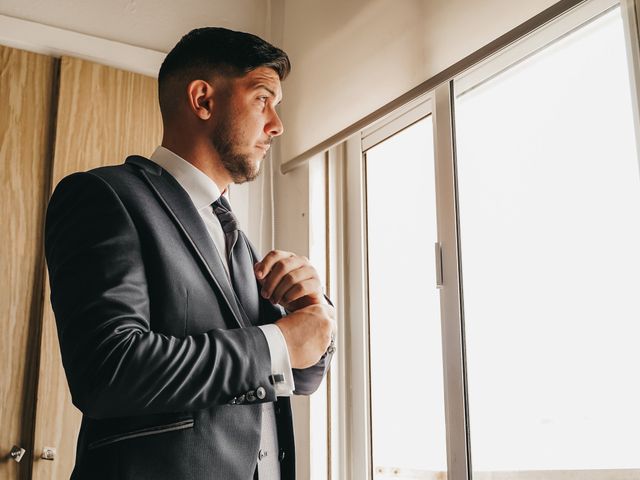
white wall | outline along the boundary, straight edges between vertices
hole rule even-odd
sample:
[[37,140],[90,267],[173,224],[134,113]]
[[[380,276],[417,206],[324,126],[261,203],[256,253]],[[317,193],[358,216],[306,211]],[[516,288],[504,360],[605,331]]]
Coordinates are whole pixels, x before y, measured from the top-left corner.
[[49,26],[162,52],[168,52],[186,32],[194,28],[207,25],[225,27],[261,35],[265,34],[265,18],[269,15],[270,0],[149,0],[57,0],[53,1],[33,0],[1,0],[0,5],[0,14]]
[[291,57],[293,68],[291,77],[285,81],[282,111],[286,134],[282,139],[283,161],[303,152],[426,80],[555,3],[551,0],[327,0],[321,2],[310,0],[285,0],[283,41],[281,45]]

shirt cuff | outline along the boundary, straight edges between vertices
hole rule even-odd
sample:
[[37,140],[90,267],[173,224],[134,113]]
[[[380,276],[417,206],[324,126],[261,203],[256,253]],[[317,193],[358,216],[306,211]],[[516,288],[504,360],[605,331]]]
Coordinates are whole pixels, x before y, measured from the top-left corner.
[[273,324],[258,326],[263,332],[266,338],[271,358],[271,368],[272,378],[276,378],[276,374],[284,377],[284,381],[278,381],[274,383],[275,391],[277,396],[292,396],[295,387],[288,349],[284,337],[279,327]]

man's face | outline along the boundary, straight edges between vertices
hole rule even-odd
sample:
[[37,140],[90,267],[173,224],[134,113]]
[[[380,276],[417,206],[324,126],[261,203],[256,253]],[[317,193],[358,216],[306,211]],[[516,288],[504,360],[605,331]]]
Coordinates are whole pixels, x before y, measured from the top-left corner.
[[235,183],[241,183],[255,179],[259,174],[263,160],[273,137],[283,134],[283,126],[275,110],[282,97],[280,81],[276,71],[267,67],[260,67],[241,77],[228,80],[227,88],[222,89],[215,97],[214,123],[211,133],[211,142],[218,153],[222,163]]

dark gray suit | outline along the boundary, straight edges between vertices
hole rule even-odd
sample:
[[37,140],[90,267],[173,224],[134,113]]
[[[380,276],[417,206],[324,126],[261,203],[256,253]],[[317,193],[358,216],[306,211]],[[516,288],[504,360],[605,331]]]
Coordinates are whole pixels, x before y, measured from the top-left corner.
[[[56,319],[63,361],[74,404],[83,412],[73,479],[149,480],[252,480],[260,446],[261,402],[275,402],[275,408],[283,479],[294,479],[294,446],[290,403],[287,397],[277,399],[270,379],[271,369],[268,343],[257,325],[271,323],[281,317],[281,310],[261,299],[259,318],[247,319],[239,306],[213,243],[188,195],[170,174],[149,160],[134,155],[122,165],[69,175],[58,184],[49,204],[46,221],[45,248],[51,283],[51,300]],[[325,354],[316,366],[293,372],[297,394],[309,394],[317,389],[329,365],[330,355]]]

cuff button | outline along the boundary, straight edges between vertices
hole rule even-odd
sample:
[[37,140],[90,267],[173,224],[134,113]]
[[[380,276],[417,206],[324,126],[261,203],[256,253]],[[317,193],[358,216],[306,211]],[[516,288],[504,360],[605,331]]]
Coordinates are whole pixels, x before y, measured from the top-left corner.
[[262,387],[258,387],[256,391],[256,396],[257,394],[258,399],[262,400],[263,399],[266,397],[266,390]]

